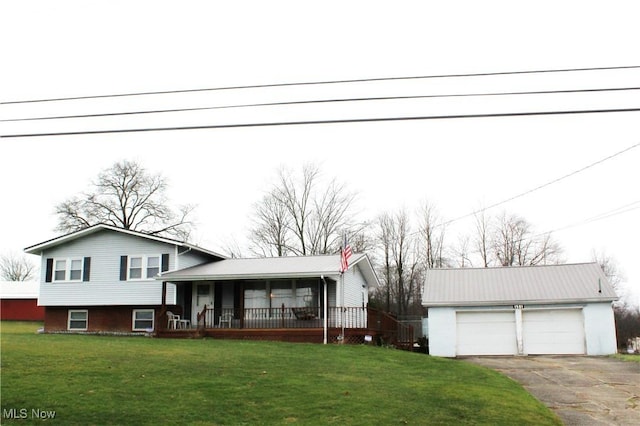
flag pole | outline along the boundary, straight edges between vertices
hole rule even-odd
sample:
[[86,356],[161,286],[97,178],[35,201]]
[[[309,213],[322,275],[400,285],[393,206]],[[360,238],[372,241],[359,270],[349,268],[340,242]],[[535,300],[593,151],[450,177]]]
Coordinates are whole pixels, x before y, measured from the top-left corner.
[[341,338],[341,343],[344,343],[345,339],[345,299],[344,278],[344,272],[342,272],[341,275],[342,298],[342,305],[341,326],[342,324],[341,334],[342,340]]
[[[342,292],[341,299],[342,303],[341,316],[341,336],[342,338],[341,343],[344,343],[345,337],[345,294],[344,277],[345,269],[343,264],[341,268],[341,294]],[[345,254],[346,246],[347,242],[346,231],[343,231],[343,235],[342,242],[343,240],[341,251],[341,261],[346,262]]]
[[345,285],[344,274],[348,269],[349,265],[348,260],[352,253],[351,248],[348,243],[347,238],[347,234],[346,229],[343,233],[343,238],[340,253],[340,272],[341,294],[341,329],[341,342],[344,342],[345,334],[346,305],[345,302]]

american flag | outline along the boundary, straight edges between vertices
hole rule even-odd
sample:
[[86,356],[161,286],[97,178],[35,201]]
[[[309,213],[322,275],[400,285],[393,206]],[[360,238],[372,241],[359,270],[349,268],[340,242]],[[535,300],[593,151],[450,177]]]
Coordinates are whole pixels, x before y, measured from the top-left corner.
[[340,272],[343,273],[347,271],[349,266],[349,265],[348,261],[352,254],[352,250],[351,247],[348,242],[347,239],[346,235],[345,235],[343,240],[343,244],[341,250],[341,259]]

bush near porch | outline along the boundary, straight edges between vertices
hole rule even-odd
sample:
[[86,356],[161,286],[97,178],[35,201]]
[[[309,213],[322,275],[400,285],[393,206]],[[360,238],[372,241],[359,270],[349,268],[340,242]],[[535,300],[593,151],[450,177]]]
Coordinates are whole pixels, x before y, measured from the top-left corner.
[[[36,334],[37,325],[30,323],[3,323],[1,324],[3,425],[13,423],[6,415],[10,409],[37,409],[56,412],[52,423],[67,424],[322,424],[536,424],[561,424],[555,415],[511,380],[493,371],[464,362],[429,357],[425,355],[365,345],[330,345],[202,339],[182,340],[129,337]],[[13,421],[22,424],[43,420],[27,418]]]

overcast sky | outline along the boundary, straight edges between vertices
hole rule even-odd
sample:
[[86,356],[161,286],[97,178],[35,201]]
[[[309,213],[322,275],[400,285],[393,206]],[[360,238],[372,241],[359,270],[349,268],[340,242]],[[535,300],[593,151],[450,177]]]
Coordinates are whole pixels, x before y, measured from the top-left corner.
[[[218,251],[231,241],[244,242],[252,204],[260,199],[281,164],[296,168],[307,161],[319,164],[326,178],[338,177],[358,194],[359,220],[372,219],[383,210],[414,209],[426,199],[435,204],[444,218],[455,218],[538,187],[627,149],[621,154],[487,212],[493,215],[505,211],[523,216],[541,233],[554,230],[569,262],[590,261],[593,248],[616,258],[630,285],[640,287],[639,236],[640,179],[639,112],[351,123],[19,138],[4,138],[0,141],[2,194],[0,252],[15,251],[55,236],[53,205],[83,190],[99,171],[122,159],[133,159],[168,178],[171,198],[177,203],[198,203],[196,243]],[[330,2],[232,2],[227,6],[202,2],[59,1],[45,2],[19,1],[0,4],[0,37],[3,41],[0,102],[11,101],[280,83],[640,65],[637,20],[640,10],[636,2]],[[640,69],[400,80],[342,84],[295,86],[0,105],[1,119],[215,106],[318,99],[640,87]],[[0,123],[2,135],[245,123],[518,112],[640,108],[640,90],[610,92],[442,98],[223,109],[174,113]],[[451,224],[451,239],[473,227],[469,218]]]

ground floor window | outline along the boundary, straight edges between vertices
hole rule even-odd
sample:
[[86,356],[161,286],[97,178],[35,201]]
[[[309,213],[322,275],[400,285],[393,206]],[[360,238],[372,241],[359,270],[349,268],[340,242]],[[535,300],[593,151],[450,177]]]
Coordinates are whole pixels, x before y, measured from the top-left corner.
[[88,310],[68,310],[68,330],[86,331],[88,327]]
[[133,331],[146,331],[154,329],[154,309],[139,309],[137,310],[133,310],[133,318],[132,322],[133,326]]
[[321,287],[318,280],[311,279],[303,280],[274,280],[263,282],[246,283],[244,289],[245,308],[269,308],[278,309],[283,305],[286,307],[301,307],[316,308],[320,307],[320,302],[319,295],[321,291]]

